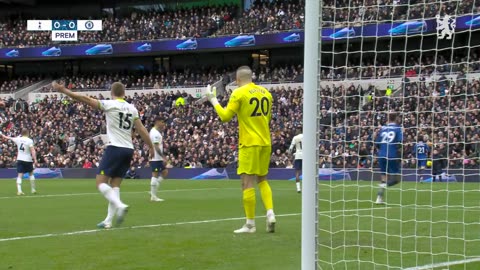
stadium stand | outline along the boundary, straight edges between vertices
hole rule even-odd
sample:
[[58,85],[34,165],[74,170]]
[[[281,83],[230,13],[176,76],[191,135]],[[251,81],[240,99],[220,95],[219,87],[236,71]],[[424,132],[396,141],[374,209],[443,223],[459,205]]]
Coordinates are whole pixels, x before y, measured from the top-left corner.
[[241,34],[259,34],[293,30],[303,29],[304,25],[304,0],[299,1],[255,1],[251,8],[243,12],[241,16],[236,17],[229,21],[226,21],[224,26],[217,33],[218,35]]
[[[392,109],[402,111],[404,115],[405,135],[404,166],[413,168],[414,164],[411,149],[418,133],[426,134],[450,159],[449,168],[479,168],[480,139],[480,80],[467,80],[464,73],[458,73],[457,77],[446,89],[441,76],[437,84],[432,81],[406,82],[398,94],[403,95],[404,100],[377,94],[368,103],[359,98],[369,91],[360,87],[328,86],[322,89],[324,96],[331,96],[330,91],[341,93],[338,98],[322,100],[321,125],[335,124],[336,128],[333,132],[322,127],[321,132],[323,136],[328,137],[333,133],[332,143],[320,147],[320,153],[331,158],[322,161],[322,166],[370,167],[375,165],[371,155],[373,150],[372,135],[387,111]],[[216,120],[213,110],[208,109],[206,104],[196,104],[193,97],[177,92],[164,94],[136,94],[127,98],[139,108],[142,120],[149,127],[155,114],[163,116],[166,120],[168,128],[165,138],[165,148],[168,153],[168,166],[173,167],[183,167],[187,165],[195,167],[224,167],[235,161],[237,131],[234,124],[223,124]],[[50,97],[29,106],[19,106],[10,101],[3,117],[3,131],[7,134],[17,134],[21,127],[30,125],[42,161],[42,166],[69,167],[96,166],[102,153],[102,141],[84,143],[83,139],[106,131],[99,112],[92,113],[82,105],[65,100],[61,100],[53,93]],[[271,167],[290,167],[290,157],[286,155],[286,149],[302,119],[303,89],[290,89],[279,86],[271,89],[274,99],[272,131],[273,150]],[[14,153],[11,142],[2,145],[2,166],[9,167],[14,166]],[[133,166],[148,166],[146,159],[146,148],[136,148]],[[176,107],[173,102],[181,95],[186,98],[186,106]],[[360,106],[362,110],[354,114],[345,115],[342,110],[352,111]],[[228,99],[221,97],[220,100],[224,105]],[[274,78],[273,74],[265,77]],[[448,112],[441,108],[449,108]]]
[[[113,82],[120,81],[130,90],[139,89],[147,89],[151,88],[158,89],[180,87],[189,87],[204,86],[217,82],[226,74],[233,72],[235,69],[222,69],[206,68],[202,70],[195,71],[186,69],[181,72],[179,71],[148,74],[141,72],[130,72],[123,74],[118,73],[110,74],[104,74],[98,73],[73,76],[66,76],[58,79],[64,81],[68,88],[74,90],[97,90],[108,89]],[[291,65],[284,65],[271,68],[263,67],[258,68],[254,76],[254,81],[259,82],[272,82],[276,83],[287,82],[303,82],[303,68],[301,65],[297,66]],[[52,92],[51,86],[44,86],[39,92]]]
[[426,18],[433,18],[438,14],[442,15],[454,13],[458,15],[467,14],[477,11],[477,8],[474,8],[474,0],[460,1],[448,1],[420,0],[401,0],[397,1],[389,0],[376,1],[372,0],[362,1],[359,0],[347,1],[323,0],[323,21],[325,26],[334,26],[333,22],[346,26],[352,23],[350,26],[358,26],[362,23],[369,22],[373,23],[380,22],[391,22],[401,20],[412,20]]
[[0,93],[11,93],[15,92],[19,89],[31,85],[36,82],[40,80],[40,78],[38,77],[20,77],[15,79],[2,81],[0,79]]
[[[355,82],[350,86],[330,84],[321,89],[326,97],[334,93],[337,98],[323,100],[321,121],[325,125],[334,123],[337,127],[333,132],[332,143],[320,147],[321,154],[330,157],[322,161],[323,167],[374,167],[372,138],[374,131],[388,110],[395,109],[405,113],[405,136],[404,167],[413,166],[411,148],[418,132],[429,135],[432,141],[449,156],[451,168],[479,167],[480,135],[480,81],[466,78],[465,73],[480,71],[480,50],[471,47],[469,59],[457,51],[447,60],[450,51],[423,51],[420,59],[412,54],[407,60],[366,51],[360,62],[335,63],[335,68],[329,68],[328,62],[322,63],[321,78],[335,81],[368,79],[403,78],[404,82],[397,94],[404,98],[387,97],[374,85],[363,87]],[[104,17],[103,31],[81,33],[79,43],[203,37],[232,34],[258,34],[303,29],[305,11],[303,0],[277,1],[255,1],[248,10],[240,11],[234,6],[193,8],[188,10],[168,10],[164,12],[134,12],[122,17]],[[92,113],[82,105],[63,99],[52,93],[49,98],[30,104],[20,100],[9,100],[5,111],[1,113],[2,132],[16,136],[22,127],[29,127],[37,144],[38,152],[43,167],[97,167],[104,142],[84,139],[106,132],[100,112]],[[128,98],[141,110],[142,119],[148,127],[154,115],[163,115],[168,125],[165,140],[169,167],[224,167],[235,161],[237,131],[232,124],[223,124],[216,120],[213,110],[207,109],[207,104],[196,104],[193,97],[180,92],[161,94],[136,94]],[[441,2],[430,0],[338,1],[324,0],[324,24],[334,21],[352,27],[359,19],[384,22],[432,17],[455,9],[458,15],[473,12],[473,0]],[[200,86],[218,81],[229,69],[206,68],[148,74],[136,72],[114,73],[82,73],[61,78],[71,90],[105,90],[115,81],[121,81],[130,89],[166,88]],[[297,126],[301,125],[303,89],[290,89],[280,86],[271,89],[275,100],[273,111],[272,135],[273,149],[271,167],[289,167],[291,158],[285,152]],[[25,20],[14,19],[0,21],[0,46],[31,46],[51,44],[49,32],[25,32]],[[303,66],[292,65],[267,67],[255,68],[254,81],[259,83],[303,82]],[[24,77],[0,82],[0,93],[11,93],[41,79]],[[10,141],[1,145],[0,167],[14,167],[15,151]],[[145,149],[137,148],[132,166],[148,166]],[[456,80],[450,81],[442,77],[435,84],[431,78],[441,73],[458,74]],[[186,98],[186,106],[176,107],[173,103],[179,95]],[[322,135],[328,138],[331,131],[321,128]],[[51,92],[51,87],[44,87],[40,92]],[[420,82],[410,82],[409,78],[420,78]],[[342,110],[355,111],[347,116]],[[226,98],[219,98],[222,103],[226,104]],[[447,113],[440,108],[450,108]],[[339,7],[346,7],[341,13]],[[365,101],[367,95],[372,99]]]
[[[103,149],[94,147],[104,143],[91,141],[84,143],[82,139],[104,132],[105,127],[99,112],[93,113],[82,105],[58,98],[54,93],[52,96],[22,109],[15,109],[14,100],[7,102],[7,108],[2,119],[4,133],[14,135],[23,127],[29,127],[33,132],[32,137],[36,142],[39,158],[43,167],[82,167],[86,159],[97,166]],[[195,167],[224,167],[233,162],[235,157],[236,143],[235,136],[237,132],[233,125],[226,125],[214,120],[213,110],[207,109],[206,104],[195,105],[192,97],[188,97],[185,107],[177,108],[172,104],[181,93],[171,93],[161,95],[133,95],[127,99],[134,103],[140,110],[140,114],[147,127],[154,115],[160,114],[165,118],[169,128],[165,136],[166,149],[169,154],[169,166],[181,167],[188,163]],[[293,123],[286,123],[286,119],[301,111],[301,91],[289,92],[286,89],[275,91],[284,102],[281,109],[274,113],[276,127],[281,127],[283,131],[275,136],[275,147],[280,149],[282,160],[288,160],[285,154],[287,138],[283,138]],[[0,147],[3,154],[2,160],[4,168],[14,166],[15,154],[12,142],[6,142]],[[147,166],[145,149],[136,149],[133,165],[138,166]],[[286,97],[290,95],[292,99],[287,102]],[[220,100],[226,103],[226,98]]]
[[[372,100],[362,105],[359,97],[364,89],[353,87],[326,87],[321,90],[325,96],[332,96],[332,92],[339,93],[338,98],[326,99],[321,101],[321,136],[333,141],[328,144],[321,145],[320,152],[325,156],[330,156],[331,160],[323,160],[324,165],[331,164],[335,167],[371,167],[374,161],[372,157],[374,146],[372,142],[375,132],[385,118],[388,111],[397,111],[403,113],[404,138],[403,163],[405,167],[415,167],[413,151],[413,144],[419,134],[427,135],[434,146],[439,148],[444,156],[449,156],[449,168],[476,168],[480,166],[479,157],[480,143],[478,135],[480,131],[480,100],[479,81],[475,79],[468,81],[463,73],[459,73],[455,81],[447,81],[443,75],[437,82],[431,81],[427,82],[424,76],[417,82],[410,82],[404,83],[404,89],[399,91],[403,97],[373,95]],[[344,111],[355,111],[359,106],[363,107],[360,113],[346,115]],[[326,129],[328,125],[336,126],[333,131]]]
[[[208,84],[212,84],[221,79],[225,71],[219,71],[211,69],[208,69],[203,72],[193,72],[187,69],[182,72],[170,72],[151,74],[146,74],[141,72],[137,72],[121,74],[117,73],[113,74],[85,74],[74,76],[67,76],[58,79],[64,81],[69,89],[78,90],[88,90],[109,89],[112,83],[118,81],[123,83],[127,89],[144,89],[153,88],[157,89],[164,88],[181,87],[200,86],[204,86]],[[51,92],[52,90],[51,86],[46,86],[41,89],[41,92]]]
[[[235,6],[193,8],[188,10],[175,10],[143,12],[138,11],[132,12],[126,16],[116,16],[106,15],[103,19],[103,31],[93,32],[84,32],[79,35],[79,43],[91,43],[165,39],[183,39],[235,34],[259,34],[302,29],[304,25],[304,0],[279,1],[260,1],[256,0],[249,9],[242,12]],[[327,26],[359,26],[358,22],[387,22],[425,18],[433,18],[438,14],[453,14],[455,9],[457,15],[467,14],[476,11],[473,0],[440,2],[431,0],[397,1],[388,0],[382,1],[342,1],[324,0],[323,22]],[[52,44],[49,32],[26,32],[25,19],[12,18],[0,22],[0,47],[16,46],[21,47]],[[336,24],[332,25],[333,20]]]
[[[227,21],[231,19],[237,8],[234,6],[226,6],[224,7],[215,7],[195,8],[187,10],[179,10],[160,12],[132,12],[128,16],[120,17],[106,16],[102,19],[103,27],[103,31],[82,32],[79,36],[79,43],[118,42],[145,40],[170,39],[183,39],[195,37],[209,37]],[[22,20],[16,18],[0,22],[0,47],[16,46],[21,47],[52,44],[50,32],[30,32],[26,31],[26,23],[25,18]]]

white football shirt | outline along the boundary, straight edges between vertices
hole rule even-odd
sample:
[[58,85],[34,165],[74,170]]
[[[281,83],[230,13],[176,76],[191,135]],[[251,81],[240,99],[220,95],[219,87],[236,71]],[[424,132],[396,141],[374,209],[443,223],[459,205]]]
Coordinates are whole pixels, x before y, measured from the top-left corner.
[[139,118],[139,114],[136,108],[131,104],[122,99],[117,99],[115,100],[100,100],[100,109],[104,111],[106,116],[107,130],[107,136],[109,140],[108,145],[125,148],[133,149],[132,136],[132,131],[135,120]]
[[12,140],[17,146],[18,153],[17,156],[17,160],[28,162],[33,162],[33,159],[31,153],[31,149],[34,145],[34,144],[33,140],[27,137],[15,137],[17,138],[12,138]]
[[[163,138],[161,134],[157,129],[153,127],[150,131],[149,134],[151,140],[154,145],[159,143],[159,147],[163,154]],[[152,161],[163,161],[163,157],[156,151],[154,151],[155,153],[153,158]]]
[[302,148],[303,134],[298,134],[300,135],[297,135],[293,138],[289,149],[290,149],[291,152],[295,146],[296,151],[295,152],[295,160],[299,160],[303,159],[302,150]]

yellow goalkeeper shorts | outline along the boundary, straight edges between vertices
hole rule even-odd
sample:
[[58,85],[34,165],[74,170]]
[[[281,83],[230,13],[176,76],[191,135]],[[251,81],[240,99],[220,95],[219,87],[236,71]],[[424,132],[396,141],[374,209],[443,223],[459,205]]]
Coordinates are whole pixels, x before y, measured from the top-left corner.
[[248,147],[243,147],[239,149],[238,165],[237,174],[245,174],[261,176],[265,176],[268,174],[271,154],[271,146],[250,146]]

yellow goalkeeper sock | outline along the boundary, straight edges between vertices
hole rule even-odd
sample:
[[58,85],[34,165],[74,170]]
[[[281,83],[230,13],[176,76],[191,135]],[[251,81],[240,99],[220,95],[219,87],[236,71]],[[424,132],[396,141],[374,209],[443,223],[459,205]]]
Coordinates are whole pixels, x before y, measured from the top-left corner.
[[255,218],[255,210],[256,204],[255,189],[253,188],[248,188],[243,191],[243,203],[247,220],[254,220]]
[[266,210],[268,211],[273,209],[273,200],[272,191],[269,183],[265,180],[258,184],[258,186],[260,190],[263,203]]

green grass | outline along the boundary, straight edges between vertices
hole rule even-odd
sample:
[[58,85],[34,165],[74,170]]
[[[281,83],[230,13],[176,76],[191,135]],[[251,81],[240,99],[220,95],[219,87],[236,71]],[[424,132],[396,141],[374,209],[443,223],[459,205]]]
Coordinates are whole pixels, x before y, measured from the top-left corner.
[[[257,233],[253,235],[235,235],[231,232],[243,225],[240,185],[239,181],[167,181],[162,184],[160,197],[167,201],[160,203],[150,203],[148,194],[149,180],[126,181],[122,187],[122,199],[132,207],[123,228],[112,230],[96,231],[95,225],[106,215],[106,201],[95,189],[93,180],[39,180],[37,184],[40,194],[36,196],[15,197],[15,181],[0,181],[0,269],[164,269],[171,270],[236,269],[295,270],[300,269],[300,226],[301,196],[295,192],[294,183],[287,181],[271,181],[278,222],[276,234],[264,233],[264,212],[259,194],[257,196]],[[398,188],[389,190],[387,196],[388,206],[375,206],[371,203],[376,191],[369,182],[339,182],[332,185],[320,184],[319,237],[319,266],[323,269],[398,269],[464,259],[480,256],[480,188],[479,184],[425,184],[405,183]],[[434,269],[480,269],[479,262]],[[23,189],[28,192],[28,181]],[[73,235],[66,235],[70,232],[81,232]],[[17,236],[15,240],[3,241]],[[43,237],[30,238],[39,235]]]

